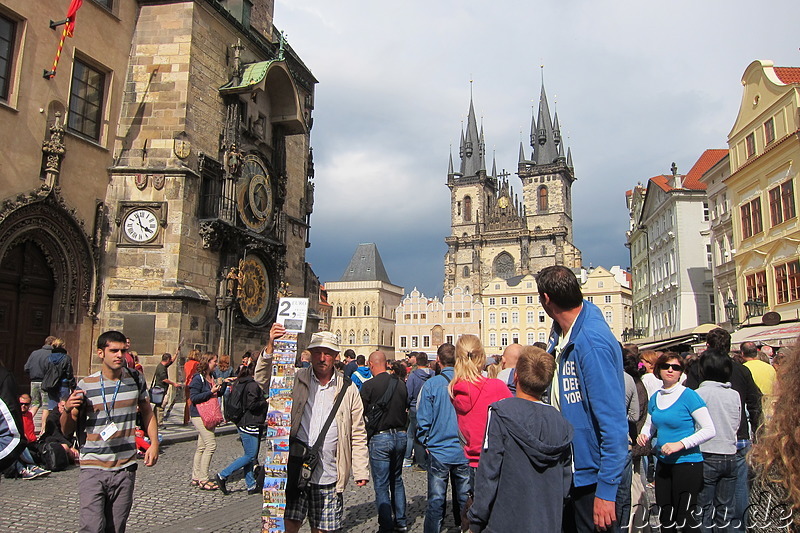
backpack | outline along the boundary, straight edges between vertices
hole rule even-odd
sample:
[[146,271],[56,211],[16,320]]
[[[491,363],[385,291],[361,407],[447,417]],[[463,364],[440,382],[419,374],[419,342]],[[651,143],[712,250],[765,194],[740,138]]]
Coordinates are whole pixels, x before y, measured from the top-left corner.
[[65,354],[62,354],[62,358],[56,363],[53,358],[54,354],[51,354],[48,359],[48,365],[40,387],[49,392],[59,393],[62,383],[62,377],[66,371],[67,358],[70,357]]
[[69,464],[69,459],[66,451],[60,443],[54,442],[47,442],[42,446],[41,455],[46,469],[55,472],[65,470]]
[[380,399],[375,403],[369,405],[365,411],[364,415],[368,442],[372,436],[376,434],[388,407],[389,401],[393,395],[399,380],[396,376],[392,375],[389,385]]
[[243,404],[246,388],[246,383],[243,384],[237,381],[230,393],[224,400],[224,413],[225,419],[238,425],[245,412],[245,408]]

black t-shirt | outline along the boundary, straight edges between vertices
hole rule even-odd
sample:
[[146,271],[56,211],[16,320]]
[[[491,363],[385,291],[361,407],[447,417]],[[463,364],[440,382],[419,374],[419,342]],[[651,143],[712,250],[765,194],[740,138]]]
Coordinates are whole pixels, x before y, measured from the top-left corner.
[[405,430],[407,426],[407,391],[405,382],[386,372],[383,372],[366,381],[362,386],[360,393],[366,411],[370,405],[379,402],[389,385],[390,379],[398,381],[394,393],[388,403],[387,410],[379,426],[378,431],[383,431],[389,429]]
[[164,380],[168,380],[168,374],[167,367],[162,364],[158,364],[155,371],[154,376],[154,382],[155,386],[160,386],[164,388],[165,394],[169,387],[169,383]]

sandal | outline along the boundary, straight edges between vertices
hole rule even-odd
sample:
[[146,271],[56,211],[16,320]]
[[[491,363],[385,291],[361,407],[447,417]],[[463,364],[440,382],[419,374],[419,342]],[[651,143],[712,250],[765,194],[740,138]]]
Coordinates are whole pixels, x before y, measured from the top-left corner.
[[219,486],[215,481],[206,480],[208,481],[203,481],[199,483],[199,488],[202,490],[211,491],[218,490]]
[[198,486],[200,483],[201,482],[197,479],[192,479],[190,483],[190,486]]

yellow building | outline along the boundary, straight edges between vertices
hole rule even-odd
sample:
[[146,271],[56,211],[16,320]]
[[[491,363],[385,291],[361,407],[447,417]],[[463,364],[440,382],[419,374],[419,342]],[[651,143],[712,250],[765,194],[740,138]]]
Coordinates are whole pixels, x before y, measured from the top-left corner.
[[359,244],[341,279],[335,282],[326,282],[327,300],[331,306],[330,331],[336,332],[342,350],[353,349],[357,355],[368,355],[373,351],[382,350],[390,360],[394,358],[395,320],[395,310],[399,305],[404,289],[391,283],[375,243]]
[[755,61],[747,67],[742,78],[743,94],[739,113],[728,137],[731,173],[724,183],[728,189],[733,213],[734,257],[738,286],[736,302],[740,321],[748,315],[744,302],[762,301],[767,309],[780,313],[784,319],[796,316],[800,307],[800,263],[799,259],[800,229],[798,224],[795,180],[800,169],[800,67],[775,67],[771,61]]
[[482,293],[483,315],[482,341],[488,354],[499,354],[508,344],[516,343],[531,345],[535,342],[547,342],[552,322],[545,313],[539,302],[537,284],[532,274],[505,279],[496,277],[490,281]]
[[625,330],[633,327],[632,303],[630,274],[619,267],[615,266],[608,270],[601,266],[591,269],[586,275],[581,288],[585,299],[597,305],[614,334],[618,339],[622,339]]
[[463,287],[455,287],[451,290],[446,292],[442,300],[427,297],[415,288],[411,293],[404,297],[396,312],[397,355],[406,354],[413,351],[422,351],[434,356],[439,346],[445,342],[454,344],[461,335],[468,334],[480,336],[482,313],[482,305],[479,299]]

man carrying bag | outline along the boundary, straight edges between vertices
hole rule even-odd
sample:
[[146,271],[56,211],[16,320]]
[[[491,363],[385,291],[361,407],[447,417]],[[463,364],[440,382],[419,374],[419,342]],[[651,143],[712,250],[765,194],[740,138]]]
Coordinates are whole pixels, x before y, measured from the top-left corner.
[[[343,493],[351,472],[358,486],[365,486],[369,478],[369,464],[363,406],[357,387],[333,368],[340,351],[336,336],[331,332],[318,332],[313,335],[308,349],[311,353],[311,368],[297,369],[292,396],[291,427],[290,436],[296,455],[306,459],[299,464],[298,474],[304,467],[309,478],[308,489],[300,491],[289,478],[284,520],[287,533],[297,533],[307,515],[312,529],[323,531],[334,531],[342,528],[343,508]],[[268,386],[269,372],[259,371],[271,364],[274,340],[284,336],[285,328],[277,322],[271,326],[269,343],[258,359],[255,378],[263,388]],[[317,462],[315,466],[310,453],[305,453],[297,443],[315,443],[324,435],[316,454]],[[332,416],[330,424],[325,423]]]

